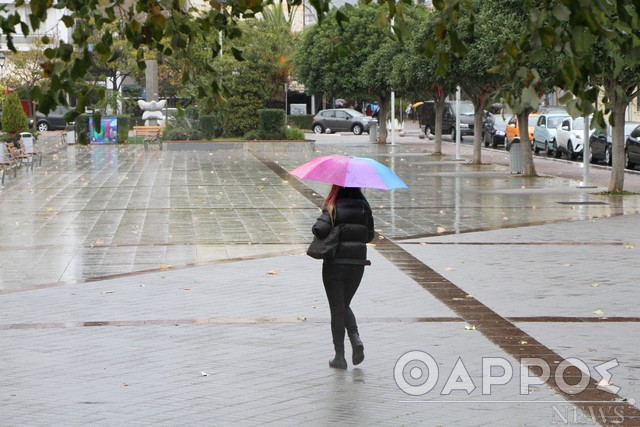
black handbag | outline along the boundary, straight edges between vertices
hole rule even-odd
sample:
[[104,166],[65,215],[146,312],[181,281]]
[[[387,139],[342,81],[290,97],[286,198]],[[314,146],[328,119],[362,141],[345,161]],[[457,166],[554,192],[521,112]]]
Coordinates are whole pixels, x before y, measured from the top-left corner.
[[315,236],[307,251],[307,255],[313,258],[318,259],[329,260],[334,258],[336,253],[339,240],[339,236],[341,231],[341,225],[337,225],[332,227],[328,235],[323,240]]

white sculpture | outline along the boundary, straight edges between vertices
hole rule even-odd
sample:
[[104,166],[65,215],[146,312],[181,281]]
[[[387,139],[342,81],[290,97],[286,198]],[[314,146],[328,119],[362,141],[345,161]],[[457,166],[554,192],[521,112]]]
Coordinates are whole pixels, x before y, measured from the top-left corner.
[[166,103],[166,100],[152,101],[147,102],[139,99],[138,104],[143,111],[142,119],[145,120],[145,126],[153,126],[158,125],[158,120],[163,120],[164,118],[162,111],[165,107]]

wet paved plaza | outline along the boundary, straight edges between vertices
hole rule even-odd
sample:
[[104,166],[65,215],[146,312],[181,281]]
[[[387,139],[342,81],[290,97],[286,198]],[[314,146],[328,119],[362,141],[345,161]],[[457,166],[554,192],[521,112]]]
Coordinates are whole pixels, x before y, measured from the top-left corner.
[[[334,134],[318,142],[259,144],[229,144],[209,145],[210,149],[150,151],[134,146],[58,146],[33,173],[24,170],[17,179],[8,179],[1,193],[0,215],[5,219],[0,236],[0,293],[60,283],[73,283],[120,274],[257,256],[266,256],[302,250],[310,239],[309,226],[318,215],[318,208],[290,184],[297,179],[283,174],[315,156],[338,153],[372,157],[388,165],[409,184],[409,189],[390,192],[369,189],[366,194],[374,210],[377,232],[392,239],[565,220],[579,220],[639,211],[640,203],[637,197],[611,197],[595,195],[599,190],[577,189],[571,181],[554,177],[526,178],[511,175],[506,167],[492,165],[472,166],[448,156],[431,156],[420,142],[381,146],[360,142],[340,142]],[[323,197],[329,188],[326,184],[307,182],[307,186]],[[14,257],[28,261],[29,267],[13,262]]]
[[[8,178],[1,192],[0,271],[0,418],[5,425],[105,425],[441,425],[445,426],[640,425],[640,378],[637,294],[640,196],[613,197],[600,194],[605,188],[578,188],[567,162],[537,159],[542,177],[526,178],[510,174],[502,153],[485,149],[486,165],[472,166],[449,155],[433,156],[431,142],[408,137],[388,146],[370,145],[365,137],[322,135],[303,143],[201,145],[196,148],[165,144],[165,152],[133,146],[62,146],[54,135],[48,140],[42,165]],[[320,277],[320,264],[304,255],[327,185],[293,179],[286,171],[324,153],[370,156],[390,166],[410,187],[392,192],[367,190],[379,236],[370,248],[371,263],[353,305],[365,345],[366,362],[343,372],[327,368],[331,350],[328,309]],[[558,377],[520,389],[521,359],[535,356],[555,370],[565,358],[583,361],[589,374],[570,373],[571,382],[581,377],[589,384],[577,395],[566,394]],[[419,386],[420,359],[426,353],[436,361],[441,375],[432,391],[412,395],[401,390],[402,378],[414,392]],[[483,360],[494,357],[513,367],[513,379],[484,391]],[[443,393],[458,361],[463,364],[476,388],[464,391],[464,376],[458,377],[457,389]],[[606,385],[595,367],[615,359],[619,365]],[[404,354],[414,355],[398,378],[396,370]],[[628,175],[629,189],[638,185],[638,175]],[[621,387],[617,395],[595,387]]]

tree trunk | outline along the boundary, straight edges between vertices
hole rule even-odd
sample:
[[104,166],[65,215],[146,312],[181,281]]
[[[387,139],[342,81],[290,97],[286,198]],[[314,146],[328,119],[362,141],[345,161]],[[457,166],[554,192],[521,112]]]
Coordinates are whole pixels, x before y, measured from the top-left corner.
[[442,154],[442,143],[443,119],[445,107],[446,94],[442,91],[439,96],[436,97],[435,104],[435,127],[434,131],[435,133],[434,138],[435,142],[434,153],[439,155]]
[[[482,164],[482,139],[483,121],[484,103],[480,102],[474,102],[474,140],[473,159],[471,164],[478,165]],[[462,138],[462,135],[459,136]]]
[[525,110],[517,115],[520,138],[521,150],[521,157],[523,168],[523,176],[537,176],[537,173],[535,169],[531,147],[531,143],[529,139],[528,119],[531,111],[529,110]]
[[625,146],[624,135],[625,113],[627,106],[626,99],[621,99],[612,94],[614,120],[615,126],[612,127],[612,167],[610,181],[608,189],[609,192],[623,192],[625,171]]
[[386,95],[379,99],[380,109],[378,117],[378,132],[377,143],[382,144],[386,144],[387,142],[388,131],[387,130],[387,118],[389,110],[390,99],[390,95]]

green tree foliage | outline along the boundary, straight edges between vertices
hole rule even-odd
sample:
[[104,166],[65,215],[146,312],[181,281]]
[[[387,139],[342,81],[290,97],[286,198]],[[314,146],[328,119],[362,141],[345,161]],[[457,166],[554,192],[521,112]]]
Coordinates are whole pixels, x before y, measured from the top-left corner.
[[537,21],[533,20],[530,25],[533,33],[541,20],[546,19],[558,28],[552,32],[537,32],[538,36],[531,45],[538,49],[553,49],[562,53],[562,62],[558,70],[558,85],[571,92],[564,98],[573,116],[594,112],[599,93],[598,86],[604,90],[603,102],[599,103],[603,108],[595,112],[595,121],[599,127],[605,128],[605,116],[609,114],[609,122],[612,126],[612,172],[608,190],[612,192],[622,192],[624,185],[625,152],[624,127],[627,106],[638,96],[638,83],[640,79],[640,33],[638,29],[638,15],[640,3],[629,0],[613,2],[593,0],[588,12],[575,1],[545,5],[535,9]]
[[[448,64],[451,51],[446,40],[437,45],[436,27],[439,21],[440,11],[429,11],[418,8],[412,13],[411,36],[406,39],[401,52],[394,62],[394,68],[392,72],[392,79],[393,87],[398,90],[406,97],[412,98],[416,101],[434,100],[436,117],[435,128],[429,130],[435,134],[435,143],[434,152],[438,154],[442,153],[442,120],[447,96],[455,92],[457,80],[455,72],[450,67],[440,68],[443,63]],[[418,109],[419,114],[422,109]]]
[[12,135],[12,139],[17,139],[17,135],[28,128],[28,119],[23,109],[17,92],[11,92],[4,102],[2,112],[2,129],[3,131]]
[[[232,137],[241,136],[258,126],[258,110],[270,106],[284,107],[284,84],[288,82],[290,65],[289,60],[294,42],[287,20],[273,17],[283,13],[282,9],[275,8],[269,20],[251,19],[241,23],[242,35],[232,40],[223,39],[223,55],[213,56],[214,51],[210,47],[219,41],[217,33],[205,35],[192,50],[188,52],[188,67],[202,70],[193,83],[185,86],[183,93],[198,98],[198,104],[203,115],[216,117],[216,128],[221,129],[223,135]],[[205,85],[215,88],[216,98],[212,98],[198,89]]]
[[315,94],[324,94],[334,97],[358,99],[376,99],[380,105],[380,126],[378,142],[385,143],[387,134],[386,127],[386,119],[392,90],[391,85],[391,71],[394,57],[400,50],[400,43],[392,37],[390,26],[384,17],[384,10],[381,6],[360,4],[356,7],[347,4],[339,9],[332,9],[322,25],[312,27],[304,34],[294,62],[295,66],[294,73],[299,81],[303,83],[308,93]]

